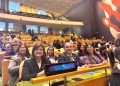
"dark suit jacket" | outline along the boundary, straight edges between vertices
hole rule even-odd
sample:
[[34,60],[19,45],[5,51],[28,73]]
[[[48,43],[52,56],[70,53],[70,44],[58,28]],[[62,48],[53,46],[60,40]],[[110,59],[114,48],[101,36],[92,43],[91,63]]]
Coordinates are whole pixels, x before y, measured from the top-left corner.
[[120,86],[120,71],[117,67],[113,69],[112,72],[111,76],[110,77],[110,86]]
[[43,72],[44,66],[42,61],[41,66],[41,68],[39,68],[35,58],[30,58],[32,59],[25,60],[23,67],[22,75],[21,80],[27,80],[27,81],[31,79],[32,78],[33,78],[37,77],[37,73],[41,72],[42,70]]
[[80,66],[84,65],[84,63],[80,60],[78,56],[74,54],[72,54],[72,56],[73,57],[68,57],[65,52],[63,53],[59,56],[58,57],[58,63],[60,63],[71,62],[73,60],[70,58],[73,58],[75,62],[76,61],[77,61],[77,65]]

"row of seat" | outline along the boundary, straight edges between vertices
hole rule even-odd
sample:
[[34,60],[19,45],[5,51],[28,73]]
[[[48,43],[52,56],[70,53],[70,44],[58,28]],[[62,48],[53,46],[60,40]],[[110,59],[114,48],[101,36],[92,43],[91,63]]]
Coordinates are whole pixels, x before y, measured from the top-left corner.
[[[54,40],[58,40],[63,41],[70,39],[71,36],[64,36],[64,37],[52,35],[48,35],[46,36],[42,35],[38,35],[38,37],[40,40],[40,41],[44,42],[44,41],[48,43],[49,44],[53,42]],[[22,35],[20,36],[22,41],[26,41],[24,42],[28,45],[26,46],[33,46],[34,44],[38,44],[40,43],[36,41],[36,42],[31,41],[31,36],[27,35]],[[96,41],[98,40],[88,39],[79,39],[78,41],[82,43],[91,43]],[[99,39],[99,41],[100,41],[100,40]]]

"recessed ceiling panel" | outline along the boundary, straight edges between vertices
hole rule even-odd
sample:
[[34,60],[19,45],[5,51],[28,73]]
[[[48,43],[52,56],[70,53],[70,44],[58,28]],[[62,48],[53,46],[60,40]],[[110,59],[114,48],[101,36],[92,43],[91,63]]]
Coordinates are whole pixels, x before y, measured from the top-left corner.
[[16,1],[22,3],[22,4],[34,7],[38,9],[44,9],[52,13],[53,13],[61,15],[63,14],[75,6],[79,3],[80,3],[81,0],[10,0],[12,1]]

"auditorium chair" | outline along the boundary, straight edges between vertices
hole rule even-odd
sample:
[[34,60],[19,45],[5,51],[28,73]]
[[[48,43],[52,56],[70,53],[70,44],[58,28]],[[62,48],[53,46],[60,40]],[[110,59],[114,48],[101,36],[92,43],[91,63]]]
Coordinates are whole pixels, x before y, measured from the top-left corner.
[[60,54],[60,50],[59,49],[55,49],[54,52],[55,56],[57,56],[57,58]]
[[7,86],[8,76],[8,67],[10,60],[8,59],[3,59],[2,62],[2,86]]

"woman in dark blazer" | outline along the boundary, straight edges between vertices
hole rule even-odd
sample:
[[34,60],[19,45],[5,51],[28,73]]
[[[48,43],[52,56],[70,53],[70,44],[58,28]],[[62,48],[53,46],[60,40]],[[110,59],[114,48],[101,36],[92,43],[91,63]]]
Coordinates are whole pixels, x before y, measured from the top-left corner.
[[21,44],[21,46],[20,44],[17,51],[17,55],[16,55],[12,57],[8,67],[8,73],[9,77],[8,84],[7,86],[16,86],[16,84],[19,80],[19,66],[22,61],[29,58],[30,54],[26,45],[25,44]]
[[35,45],[32,50],[32,58],[28,60],[25,61],[23,67],[22,73],[22,77],[21,80],[27,81],[31,79],[31,78],[40,77],[42,75],[44,75],[44,71],[43,68],[44,70],[44,65],[46,62],[46,55],[45,50],[43,46],[44,45]]

